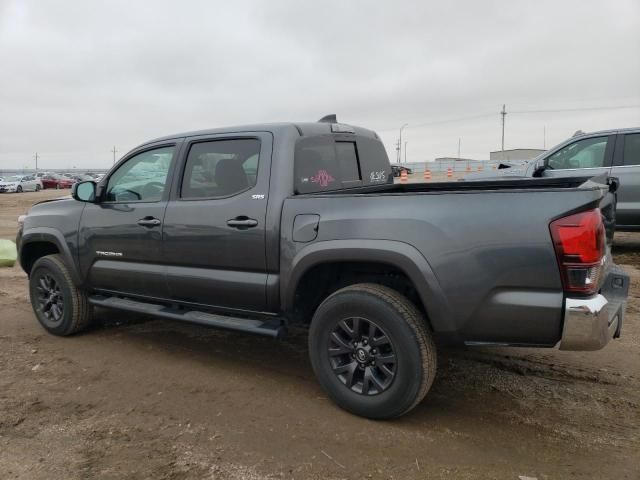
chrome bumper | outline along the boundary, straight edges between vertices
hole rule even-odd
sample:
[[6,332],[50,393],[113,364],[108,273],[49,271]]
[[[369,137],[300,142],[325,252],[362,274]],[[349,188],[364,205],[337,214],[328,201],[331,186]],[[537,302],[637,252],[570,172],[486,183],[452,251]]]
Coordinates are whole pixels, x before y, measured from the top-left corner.
[[613,338],[619,338],[625,311],[629,285],[629,277],[619,267],[614,266],[609,273],[599,294],[585,298],[566,298],[565,303],[563,331],[559,347],[562,350],[598,350],[602,348]]

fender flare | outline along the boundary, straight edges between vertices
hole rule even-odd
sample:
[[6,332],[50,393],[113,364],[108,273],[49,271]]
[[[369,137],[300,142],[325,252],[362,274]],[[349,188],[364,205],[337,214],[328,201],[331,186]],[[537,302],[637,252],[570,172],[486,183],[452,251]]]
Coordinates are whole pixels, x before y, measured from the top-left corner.
[[325,263],[356,261],[388,264],[399,268],[412,281],[425,308],[434,331],[441,332],[451,330],[451,308],[435,274],[424,256],[413,246],[404,242],[388,240],[349,239],[351,240],[331,240],[312,243],[298,251],[290,263],[282,268],[281,303],[285,312],[292,311],[295,299],[296,290],[305,273],[315,266]]
[[65,264],[69,270],[73,280],[77,286],[81,285],[82,281],[75,261],[68,244],[65,240],[63,235],[59,230],[48,227],[34,227],[23,233],[20,241],[19,256],[20,265],[26,272],[25,265],[23,256],[24,248],[28,244],[36,242],[47,242],[55,245],[63,258]]

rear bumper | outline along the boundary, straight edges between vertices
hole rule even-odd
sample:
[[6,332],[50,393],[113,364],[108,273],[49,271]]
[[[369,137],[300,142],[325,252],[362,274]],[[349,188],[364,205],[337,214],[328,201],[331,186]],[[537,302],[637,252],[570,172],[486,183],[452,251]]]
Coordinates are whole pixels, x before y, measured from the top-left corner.
[[602,349],[611,339],[620,336],[625,311],[629,285],[629,277],[618,266],[613,266],[606,279],[599,293],[593,296],[585,298],[565,298],[564,323],[559,349],[564,350],[584,350],[589,351]]

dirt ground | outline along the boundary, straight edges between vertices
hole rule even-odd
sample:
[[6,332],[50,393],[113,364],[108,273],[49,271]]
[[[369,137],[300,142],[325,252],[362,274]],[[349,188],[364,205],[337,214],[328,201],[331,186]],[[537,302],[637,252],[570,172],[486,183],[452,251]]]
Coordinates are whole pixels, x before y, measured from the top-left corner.
[[[542,479],[593,478],[640,479],[640,234],[619,234],[615,243],[615,259],[632,276],[632,288],[622,337],[599,352],[566,352],[530,349],[440,349],[437,381],[423,403],[408,415],[396,421],[376,422],[358,418],[339,409],[326,397],[315,380],[307,358],[305,332],[297,332],[283,342],[107,311],[99,312],[100,324],[89,332],[67,339],[48,335],[36,322],[28,302],[26,275],[17,267],[0,271],[0,479],[44,479],[109,478],[126,479],[341,479],[537,478]],[[16,218],[38,199],[59,196],[60,192],[48,192],[0,195],[0,238],[15,238]]]

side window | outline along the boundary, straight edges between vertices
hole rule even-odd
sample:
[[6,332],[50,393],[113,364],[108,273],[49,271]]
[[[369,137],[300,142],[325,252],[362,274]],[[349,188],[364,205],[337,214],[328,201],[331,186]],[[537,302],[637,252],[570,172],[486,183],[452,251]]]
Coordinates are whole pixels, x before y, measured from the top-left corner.
[[605,162],[605,154],[607,143],[607,137],[596,137],[579,140],[564,147],[547,158],[546,163],[547,167],[551,169],[574,169],[603,167]]
[[168,173],[172,162],[174,147],[169,146],[143,152],[129,159],[114,172],[109,179],[107,184],[105,200],[115,202],[151,202],[160,201],[166,186]]
[[260,143],[259,139],[246,138],[242,139],[219,140],[192,144],[188,154],[181,189],[181,198],[186,199],[223,197],[237,194],[256,185],[259,162]]
[[640,133],[636,134],[627,134],[624,139],[623,162],[624,165],[640,165]]

